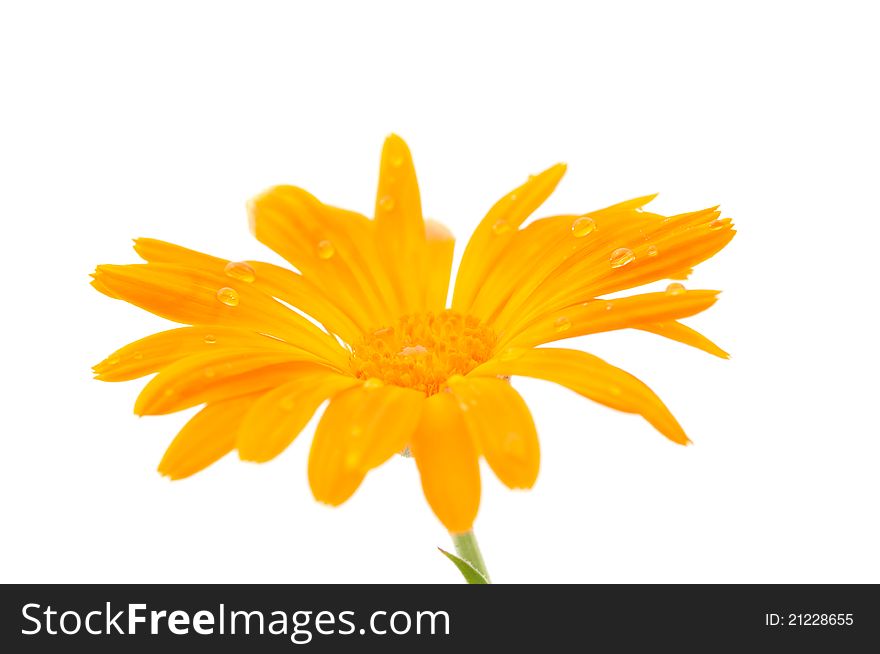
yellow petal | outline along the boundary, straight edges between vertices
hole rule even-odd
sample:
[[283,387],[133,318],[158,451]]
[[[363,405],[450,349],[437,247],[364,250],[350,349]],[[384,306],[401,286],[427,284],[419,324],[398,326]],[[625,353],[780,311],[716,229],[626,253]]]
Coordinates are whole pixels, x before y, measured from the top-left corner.
[[662,292],[648,293],[610,300],[599,299],[565,308],[534,320],[517,334],[512,327],[506,337],[501,339],[499,346],[528,347],[571,337],[633,327],[648,322],[666,321],[690,316],[705,310],[716,302],[718,291],[704,290],[692,290],[674,294]]
[[669,322],[637,325],[635,328],[662,336],[691,346],[724,359],[730,358],[729,354],[709,339],[697,331],[676,321]]
[[234,262],[156,239],[140,238],[135,240],[135,250],[147,262],[173,264],[194,268],[200,268],[235,279],[237,265],[246,264],[253,272],[252,286],[297,308],[312,317],[347,342],[351,342],[361,333],[355,322],[338,307],[316,286],[301,275],[289,270],[272,264],[256,261]]
[[549,348],[509,351],[504,355],[491,360],[471,371],[470,375],[481,376],[521,375],[551,381],[567,387],[588,398],[620,411],[639,414],[669,439],[680,444],[687,444],[689,440],[676,420],[662,402],[647,386],[630,374],[605,362],[597,357],[576,350]]
[[430,311],[442,311],[446,306],[455,241],[453,235],[444,225],[432,220],[426,220],[425,225],[427,244],[425,264],[425,308]]
[[537,433],[529,410],[522,398],[510,385],[508,381],[489,377],[469,377],[455,376],[449,380],[449,386],[459,403],[466,424],[475,442],[479,443],[481,453],[500,480],[510,488],[532,488],[537,478],[540,461],[540,451]]
[[455,533],[467,532],[471,529],[479,508],[481,487],[477,448],[466,427],[457,400],[449,393],[442,392],[431,396],[426,400],[421,419],[412,438],[411,447],[420,474],[423,491],[428,502],[435,514],[448,531]]
[[312,283],[354,319],[361,331],[387,323],[400,312],[397,299],[376,246],[376,226],[364,216],[324,204],[302,189],[291,186],[276,186],[251,201],[248,206],[252,230],[256,237],[291,263]]
[[418,422],[424,402],[424,395],[418,391],[394,386],[373,387],[368,384],[339,393],[331,401],[318,426],[309,456],[309,482],[316,500],[337,506],[349,498],[360,484],[367,471],[380,465],[395,453],[404,449],[409,441]]
[[130,380],[154,373],[182,358],[193,354],[213,352],[227,348],[250,348],[284,352],[303,353],[298,349],[283,341],[252,331],[231,327],[215,326],[184,327],[157,333],[134,342],[116,351],[94,367],[96,379],[113,382]]
[[506,303],[493,325],[499,331],[505,331],[515,321],[548,313],[607,294],[669,278],[680,277],[683,272],[715,254],[735,236],[729,219],[719,219],[719,212],[714,208],[668,217],[643,211],[623,211],[611,208],[589,214],[596,226],[593,232],[579,240],[589,242],[590,247],[580,249],[576,256],[564,258],[557,268],[543,278],[526,297],[519,293]]
[[173,479],[185,478],[205,468],[231,451],[234,445],[238,427],[243,417],[258,395],[249,395],[209,404],[189,420],[170,445],[158,467],[160,473]]
[[398,292],[398,296],[406,312],[421,311],[424,307],[424,288],[420,286],[426,253],[425,225],[422,214],[419,188],[411,155],[406,143],[397,135],[391,134],[385,141],[381,158],[379,181],[376,200],[375,215],[378,248],[386,269]]
[[283,384],[302,372],[324,368],[319,364],[303,359],[303,354],[294,352],[276,352],[247,348],[231,348],[223,350],[192,355],[184,358],[166,367],[146,385],[135,402],[135,413],[139,415],[157,415],[171,413],[206,402],[213,402],[268,389]]
[[516,234],[486,280],[472,309],[475,315],[501,329],[506,329],[511,314],[522,314],[518,310],[536,289],[555,274],[595,251],[602,236],[596,233],[600,225],[624,216],[627,224],[645,224],[647,215],[639,210],[656,196],[644,196],[583,215],[565,215],[537,220]]
[[332,337],[304,318],[246,282],[236,282],[224,275],[198,269],[166,264],[101,265],[96,269],[96,278],[122,299],[167,319],[190,325],[217,325],[243,328],[273,335],[317,355],[338,366],[347,366],[348,354]]
[[253,404],[240,427],[236,446],[241,459],[250,461],[263,462],[270,460],[282,452],[297,436],[323,402],[350,387],[360,385],[361,381],[353,377],[341,375],[328,369],[320,370],[315,369],[304,372],[288,382],[268,392]]
[[551,194],[563,176],[566,168],[564,164],[558,164],[537,175],[533,176],[525,183],[506,195],[494,205],[476,228],[467,245],[457,275],[452,308],[463,313],[468,312],[487,275],[495,266],[498,259],[514,237],[519,227]]

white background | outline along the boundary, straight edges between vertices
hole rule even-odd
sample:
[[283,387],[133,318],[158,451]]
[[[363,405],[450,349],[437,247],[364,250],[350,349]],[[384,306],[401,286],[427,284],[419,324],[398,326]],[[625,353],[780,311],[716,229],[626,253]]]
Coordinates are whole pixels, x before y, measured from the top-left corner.
[[130,410],[141,383],[105,384],[91,380],[90,366],[119,346],[171,324],[91,290],[87,276],[95,264],[136,262],[129,238],[150,235],[234,259],[277,259],[248,234],[244,201],[276,182],[300,184],[327,202],[370,213],[382,140],[392,130],[407,139],[416,158],[426,215],[447,222],[462,242],[495,199],[556,160],[569,163],[569,174],[539,214],[583,212],[646,193],[661,192],[655,209],[673,213],[721,203],[740,231],[730,248],[698,269],[687,286],[725,290],[717,306],[690,322],[734,354],[727,362],[648,334],[629,331],[580,339],[576,344],[640,376],[662,396],[696,442],[690,449],[673,446],[637,417],[616,413],[545,382],[513,380],[530,404],[542,438],[542,472],[533,492],[508,492],[487,471],[477,531],[493,578],[502,582],[880,582],[878,520],[877,338],[878,126],[876,17],[869,2],[459,3],[3,2],[0,14],[0,209],[2,213],[2,456],[0,460],[0,581],[459,582],[456,570],[433,549],[450,543],[422,497],[412,460],[395,459],[371,475],[352,500],[338,510],[318,505],[309,494],[305,471],[312,426],[277,460],[259,467],[229,458],[188,480],[171,484],[154,470],[185,415],[137,419]]

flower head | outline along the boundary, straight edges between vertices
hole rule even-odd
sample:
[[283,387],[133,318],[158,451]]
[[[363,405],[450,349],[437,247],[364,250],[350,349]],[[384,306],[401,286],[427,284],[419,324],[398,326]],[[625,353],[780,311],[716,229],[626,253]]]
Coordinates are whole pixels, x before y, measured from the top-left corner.
[[401,451],[413,452],[426,498],[439,519],[452,533],[470,530],[480,502],[480,457],[508,487],[531,488],[539,471],[539,444],[529,409],[507,379],[519,375],[553,381],[614,409],[639,414],[674,443],[687,444],[685,432],[657,396],[636,378],[598,358],[578,350],[536,346],[575,336],[627,328],[652,332],[726,358],[724,351],[679,321],[713,305],[717,291],[687,290],[676,281],[664,292],[645,292],[609,300],[603,296],[661,280],[683,280],[695,265],[717,253],[734,235],[731,222],[713,208],[666,217],[644,210],[653,197],[643,197],[586,214],[553,216],[524,224],[558,184],[566,168],[559,164],[533,177],[497,202],[478,226],[464,251],[451,303],[447,304],[454,240],[447,228],[423,217],[414,167],[406,143],[392,134],[384,146],[374,219],[324,204],[303,190],[289,185],[272,188],[249,203],[250,226],[256,237],[291,263],[296,271],[257,261],[231,261],[152,239],[136,239],[135,248],[146,264],[98,266],[92,283],[99,291],[186,326],[155,334],[122,348],[94,367],[98,380],[123,381],[157,373],[137,398],[134,411],[140,415],[165,414],[204,404],[176,436],[158,468],[173,479],[190,476],[235,449],[243,460],[267,462],[286,448],[325,401],[329,400],[311,445],[308,468],[310,485],[316,499],[336,506],[352,496],[368,472]]

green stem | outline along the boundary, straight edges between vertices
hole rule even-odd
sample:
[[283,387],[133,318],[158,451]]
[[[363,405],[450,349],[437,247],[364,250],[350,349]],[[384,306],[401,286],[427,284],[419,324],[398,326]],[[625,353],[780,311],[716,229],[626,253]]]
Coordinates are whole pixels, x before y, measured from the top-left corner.
[[451,535],[457,555],[469,563],[489,581],[490,578],[477,541],[473,531],[469,531],[464,533],[452,534]]

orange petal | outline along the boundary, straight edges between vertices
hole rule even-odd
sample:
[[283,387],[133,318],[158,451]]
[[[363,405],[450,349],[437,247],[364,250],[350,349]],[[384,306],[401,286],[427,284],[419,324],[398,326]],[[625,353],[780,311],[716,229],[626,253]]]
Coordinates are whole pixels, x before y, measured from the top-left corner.
[[480,446],[480,451],[500,480],[510,488],[532,488],[537,478],[540,461],[540,451],[537,433],[531,415],[525,402],[506,380],[489,377],[469,377],[455,376],[448,381],[449,387],[459,403],[466,424],[472,437]]
[[323,366],[303,359],[303,354],[292,352],[274,352],[249,348],[231,348],[214,352],[210,352],[188,356],[166,367],[146,385],[135,402],[135,413],[139,415],[157,415],[171,413],[206,402],[212,402],[267,389],[283,384],[303,372],[323,368]]
[[426,400],[421,419],[412,439],[411,446],[421,478],[424,494],[430,506],[443,525],[452,533],[461,533],[470,531],[479,508],[481,489],[477,447],[469,433],[456,399],[449,393],[442,392],[431,396]]
[[630,374],[605,362],[597,357],[576,350],[547,348],[512,350],[483,364],[472,371],[469,375],[482,376],[520,375],[551,381],[563,385],[588,398],[620,411],[640,414],[660,432],[676,443],[687,444],[689,440],[676,420],[662,402],[647,386]]
[[636,214],[636,221],[628,217],[628,222],[644,223],[646,214],[636,212],[656,196],[651,195],[638,198],[584,215],[570,215],[556,216],[535,221],[517,234],[488,276],[472,309],[473,314],[505,330],[511,314],[519,315],[518,308],[531,296],[534,291],[559,270],[588,255],[596,249],[598,225],[624,214]]
[[114,382],[131,380],[154,373],[182,358],[194,354],[218,351],[222,349],[243,347],[275,351],[301,353],[299,349],[283,341],[252,331],[231,327],[215,326],[186,327],[160,332],[134,342],[116,351],[94,367],[97,380]]
[[691,290],[675,294],[660,292],[642,294],[610,300],[599,299],[575,305],[540,317],[517,333],[512,333],[501,339],[499,346],[529,347],[566,338],[632,327],[648,322],[666,321],[690,316],[705,310],[716,302],[718,291],[704,290]]
[[411,155],[406,143],[397,135],[392,134],[386,140],[382,151],[378,189],[376,198],[375,217],[377,244],[388,274],[396,288],[404,310],[408,313],[422,310],[424,306],[424,288],[420,286],[426,254],[426,229],[422,214],[419,188]]
[[637,325],[635,328],[662,336],[691,346],[724,359],[729,359],[730,355],[709,339],[697,331],[676,321],[669,322]]
[[209,404],[189,420],[173,441],[165,453],[158,467],[160,473],[175,480],[187,477],[205,468],[221,458],[231,451],[234,445],[238,427],[243,417],[258,395],[249,395]]
[[551,194],[563,176],[566,168],[564,164],[558,164],[537,175],[533,176],[525,183],[506,195],[493,206],[477,227],[467,244],[457,275],[452,307],[463,314],[468,312],[487,275],[493,270],[498,259],[514,237],[518,228]]
[[358,487],[366,473],[406,447],[418,422],[424,402],[424,395],[418,391],[394,386],[374,387],[370,383],[342,392],[332,399],[317,428],[309,459],[309,480],[315,499],[331,505],[339,505],[348,499]]
[[190,325],[219,325],[243,328],[270,334],[315,354],[338,366],[347,366],[348,355],[335,339],[304,318],[246,282],[236,282],[224,275],[198,269],[166,264],[101,265],[97,269],[95,278],[108,287],[120,298],[167,319]]
[[253,404],[240,427],[236,446],[241,460],[261,462],[269,461],[283,451],[296,437],[305,426],[321,404],[347,388],[361,384],[360,380],[353,377],[341,375],[328,369],[320,370],[315,369],[304,372],[288,382],[268,392]]
[[322,324],[330,331],[338,335],[346,342],[351,342],[360,334],[360,330],[351,318],[324,295],[323,291],[299,274],[292,271],[272,264],[256,261],[233,262],[156,239],[140,238],[135,240],[135,250],[147,262],[173,264],[194,268],[201,268],[240,281],[240,268],[253,273],[252,286],[304,312]]
[[364,216],[324,204],[302,189],[291,186],[278,186],[267,190],[248,204],[252,230],[256,237],[291,263],[310,281],[354,319],[361,331],[387,324],[400,313],[397,299],[376,246],[376,226]]
[[424,274],[426,278],[425,287],[425,308],[430,311],[442,311],[446,306],[455,241],[453,235],[444,225],[432,220],[426,220],[425,226],[427,245]]
[[642,211],[603,210],[589,214],[597,227],[583,239],[589,241],[591,247],[581,249],[576,256],[568,257],[525,298],[519,297],[506,305],[494,325],[497,330],[506,330],[514,320],[523,316],[537,316],[603,295],[639,286],[663,279],[681,276],[682,272],[712,256],[725,246],[734,236],[729,219],[720,219],[716,207],[705,210],[667,217]]

